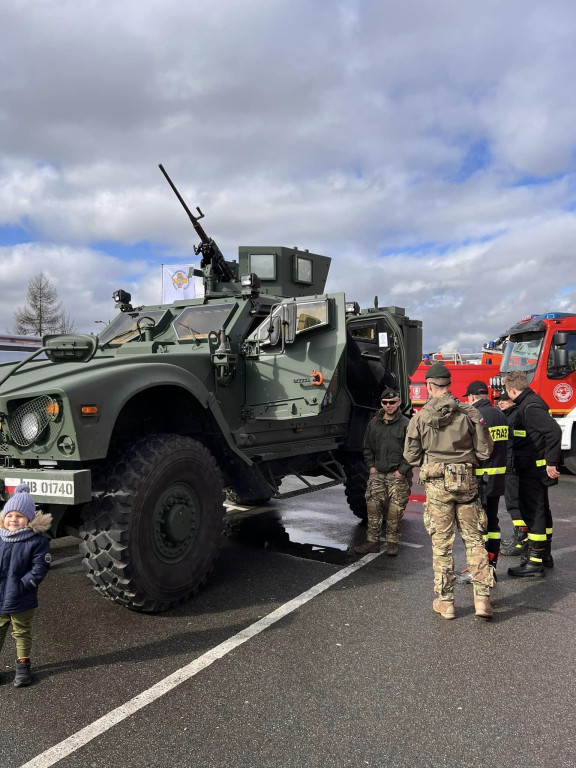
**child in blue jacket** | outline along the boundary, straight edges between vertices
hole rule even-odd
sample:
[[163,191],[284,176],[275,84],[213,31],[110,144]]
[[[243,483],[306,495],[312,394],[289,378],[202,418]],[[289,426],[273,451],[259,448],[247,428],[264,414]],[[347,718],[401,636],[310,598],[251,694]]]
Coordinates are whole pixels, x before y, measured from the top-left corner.
[[6,503],[2,511],[0,527],[0,650],[3,645],[9,626],[12,625],[12,635],[16,641],[17,655],[14,687],[28,686],[32,681],[30,662],[30,654],[32,646],[32,623],[38,603],[37,594],[39,585],[48,572],[50,562],[49,541],[41,534],[50,527],[52,516],[48,514],[36,513],[34,501],[29,493],[29,487],[24,484],[17,487],[14,494]]

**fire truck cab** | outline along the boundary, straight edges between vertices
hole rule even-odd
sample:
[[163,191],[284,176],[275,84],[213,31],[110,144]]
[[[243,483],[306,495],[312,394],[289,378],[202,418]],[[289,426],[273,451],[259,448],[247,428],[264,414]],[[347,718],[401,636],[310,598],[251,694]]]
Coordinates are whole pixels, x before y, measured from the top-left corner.
[[496,389],[502,389],[502,378],[508,373],[519,370],[525,373],[532,389],[543,398],[550,408],[550,412],[562,429],[562,448],[564,465],[572,474],[576,474],[576,315],[572,313],[551,312],[546,314],[529,316],[513,326],[504,334],[505,338],[499,376],[492,379],[490,383]]

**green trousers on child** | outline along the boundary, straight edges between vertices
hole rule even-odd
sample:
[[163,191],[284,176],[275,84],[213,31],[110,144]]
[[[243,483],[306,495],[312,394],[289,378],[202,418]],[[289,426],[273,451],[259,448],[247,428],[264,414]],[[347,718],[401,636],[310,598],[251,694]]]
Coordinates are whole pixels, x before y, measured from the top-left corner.
[[32,645],[32,625],[34,616],[36,609],[32,608],[27,610],[10,614],[0,614],[0,651],[2,647],[9,627],[12,626],[12,635],[16,642],[17,658],[25,658],[30,656]]

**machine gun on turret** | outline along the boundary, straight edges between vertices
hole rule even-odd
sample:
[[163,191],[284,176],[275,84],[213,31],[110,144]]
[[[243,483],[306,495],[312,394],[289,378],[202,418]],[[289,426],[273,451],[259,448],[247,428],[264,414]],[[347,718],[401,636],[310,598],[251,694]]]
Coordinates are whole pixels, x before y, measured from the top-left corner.
[[224,282],[234,282],[237,278],[230,266],[225,260],[219,248],[213,239],[208,236],[199,222],[204,215],[197,205],[198,217],[194,216],[161,163],[159,167],[187,214],[201,240],[200,244],[194,247],[194,251],[195,255],[201,254],[202,256],[200,267],[203,269],[211,265],[212,269],[212,273],[220,280]]

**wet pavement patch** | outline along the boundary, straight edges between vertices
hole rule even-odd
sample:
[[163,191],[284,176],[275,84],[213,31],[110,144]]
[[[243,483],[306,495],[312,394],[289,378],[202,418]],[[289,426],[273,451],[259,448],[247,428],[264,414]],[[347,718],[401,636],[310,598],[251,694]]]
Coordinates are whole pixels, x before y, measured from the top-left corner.
[[301,525],[288,514],[288,520],[284,518],[277,509],[268,508],[229,512],[226,518],[226,532],[229,537],[245,545],[283,553],[298,557],[339,565],[348,564],[352,559],[352,551],[347,543],[328,539],[321,529],[310,531],[309,518],[304,518]]

